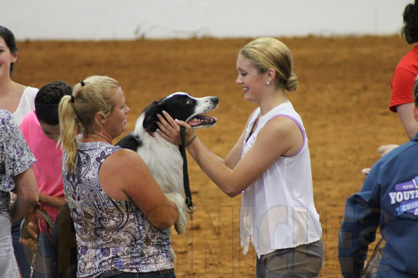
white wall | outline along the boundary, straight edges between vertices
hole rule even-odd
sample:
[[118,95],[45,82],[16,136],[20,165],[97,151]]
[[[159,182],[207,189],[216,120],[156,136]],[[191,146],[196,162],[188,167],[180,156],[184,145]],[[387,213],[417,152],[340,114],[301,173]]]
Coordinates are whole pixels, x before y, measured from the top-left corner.
[[96,40],[109,39],[216,37],[256,37],[265,35],[269,36],[342,35],[388,35],[398,33],[402,25],[402,16],[405,5],[414,0],[115,0],[1,0],[0,9],[0,25],[4,25],[14,32],[18,40],[31,39],[92,39]]

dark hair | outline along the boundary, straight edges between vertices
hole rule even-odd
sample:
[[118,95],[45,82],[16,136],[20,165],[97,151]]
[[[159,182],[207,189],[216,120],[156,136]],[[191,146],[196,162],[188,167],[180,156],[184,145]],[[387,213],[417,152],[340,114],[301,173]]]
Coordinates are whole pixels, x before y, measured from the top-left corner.
[[414,4],[410,3],[405,7],[403,15],[403,20],[404,24],[401,30],[401,34],[409,44],[412,44],[418,42],[418,4],[416,0]]
[[[18,51],[14,34],[7,28],[3,26],[0,25],[0,38],[1,36],[4,40],[11,53],[15,53]],[[12,73],[14,66],[13,62],[12,64],[11,62],[10,70],[10,74]]]
[[49,125],[59,125],[59,119],[58,110],[59,104],[63,96],[72,94],[72,87],[68,84],[64,82],[60,81],[54,81],[43,86],[38,92],[35,98],[35,112],[39,121],[41,121]]
[[418,74],[415,79],[413,89],[413,94],[416,108],[417,106],[418,108]]

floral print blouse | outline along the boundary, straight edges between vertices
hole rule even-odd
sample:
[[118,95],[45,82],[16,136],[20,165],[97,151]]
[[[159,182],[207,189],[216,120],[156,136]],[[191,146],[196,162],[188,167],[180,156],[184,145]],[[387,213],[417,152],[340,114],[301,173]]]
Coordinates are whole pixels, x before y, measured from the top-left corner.
[[9,215],[10,203],[10,194],[15,188],[15,177],[30,168],[36,161],[34,156],[25,141],[17,123],[10,112],[0,109],[0,213],[4,215]]
[[[89,143],[77,143],[77,153],[75,173],[69,173],[63,162],[63,178],[65,195],[75,227],[77,240],[78,264],[77,277],[97,277],[106,272],[116,271],[129,272],[151,272],[174,268],[169,256],[171,246],[169,234],[169,230],[158,229],[150,223],[146,217],[139,209],[133,200],[121,201],[113,199],[103,190],[99,181],[99,171],[102,163],[108,156],[120,149],[120,147],[100,142],[93,142]],[[68,156],[64,150],[63,161]]]

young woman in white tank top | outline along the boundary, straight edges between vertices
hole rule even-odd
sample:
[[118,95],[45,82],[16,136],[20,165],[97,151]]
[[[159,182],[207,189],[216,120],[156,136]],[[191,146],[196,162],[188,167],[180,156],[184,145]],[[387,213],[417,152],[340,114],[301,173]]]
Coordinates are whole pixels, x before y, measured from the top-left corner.
[[301,118],[286,97],[285,91],[295,91],[297,87],[297,78],[292,69],[292,58],[289,49],[281,42],[273,38],[264,37],[252,41],[240,50],[236,64],[238,73],[236,83],[242,86],[245,100],[258,104],[258,108],[252,113],[239,139],[224,160],[207,149],[201,141],[197,139],[191,126],[182,121],[175,121],[165,112],[166,121],[161,117],[159,134],[172,143],[180,144],[179,125],[186,128],[186,144],[188,151],[202,169],[221,190],[231,197],[242,195],[241,226],[241,243],[246,254],[250,240],[257,253],[257,262],[256,271],[257,277],[318,277],[323,262],[323,246],[321,238],[322,232],[318,214],[314,205],[312,183],[311,165],[306,133]]

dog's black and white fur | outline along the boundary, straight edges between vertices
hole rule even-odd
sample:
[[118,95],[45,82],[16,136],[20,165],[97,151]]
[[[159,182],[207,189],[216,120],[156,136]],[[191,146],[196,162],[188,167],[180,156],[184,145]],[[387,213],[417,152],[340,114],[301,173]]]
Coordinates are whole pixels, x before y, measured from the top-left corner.
[[[180,212],[180,216],[175,225],[175,228],[178,234],[184,233],[187,225],[187,216],[184,195],[185,193],[183,183],[183,159],[179,151],[179,147],[165,140],[156,132],[158,119],[157,115],[163,115],[162,111],[166,111],[173,119],[183,120],[194,128],[205,128],[213,126],[216,122],[216,118],[202,115],[211,111],[217,107],[218,103],[218,97],[210,96],[198,98],[193,97],[186,93],[182,92],[176,92],[158,101],[155,101],[145,108],[137,120],[134,132],[129,134],[116,144],[124,148],[128,148],[137,152],[148,166],[153,176],[168,198],[176,204]],[[173,262],[175,259],[175,255],[173,251],[171,255]]]

